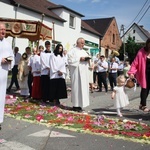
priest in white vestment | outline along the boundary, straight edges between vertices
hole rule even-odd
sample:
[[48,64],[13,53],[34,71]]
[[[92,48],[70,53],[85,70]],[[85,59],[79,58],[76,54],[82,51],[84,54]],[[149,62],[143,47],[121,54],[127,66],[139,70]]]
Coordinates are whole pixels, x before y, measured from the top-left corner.
[[82,111],[82,108],[89,106],[89,73],[88,66],[89,68],[88,59],[89,57],[86,51],[84,50],[83,49],[85,42],[86,41],[82,38],[78,38],[77,40],[76,47],[69,51],[68,54],[68,62],[70,71],[71,81],[71,98],[73,105],[73,110],[78,111]]
[[10,44],[6,41],[5,37],[6,33],[6,28],[4,24],[2,23],[0,23],[0,75],[1,73],[0,78],[0,125],[3,122],[4,118],[4,110],[5,104],[6,90],[7,84],[8,70],[11,70],[13,68],[14,64],[14,56],[13,51]]

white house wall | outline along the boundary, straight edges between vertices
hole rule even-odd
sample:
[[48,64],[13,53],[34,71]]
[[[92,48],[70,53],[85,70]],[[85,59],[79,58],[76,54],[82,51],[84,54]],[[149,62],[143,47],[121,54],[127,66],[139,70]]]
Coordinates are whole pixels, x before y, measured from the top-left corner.
[[9,18],[15,18],[15,8],[11,5],[10,5],[0,2],[0,17]]
[[[76,43],[77,38],[82,37],[86,39],[88,41],[99,44],[99,37],[86,31],[81,31],[81,17],[76,14],[73,14],[71,11],[71,14],[75,16],[75,24],[76,22],[75,28],[70,28],[69,25],[70,12],[68,10],[64,9],[59,9],[61,10],[58,10],[57,14],[59,14],[62,19],[66,20],[66,22],[61,22],[52,18],[45,16],[43,19],[43,23],[48,26],[48,27],[53,28],[53,23],[51,22],[54,22],[54,31],[51,32],[55,34],[53,35],[52,33],[53,38],[53,40],[60,41],[63,45],[66,50],[70,50]],[[17,10],[17,14],[16,16],[15,13],[15,7],[11,5],[0,2],[0,17],[15,19],[15,15],[16,19],[31,20],[36,21],[40,21],[42,18],[42,14],[35,12],[34,12],[31,10],[25,9],[21,7],[18,7]],[[14,46],[18,46],[20,48],[20,52],[23,53],[25,49],[28,45],[28,39],[26,39],[16,38],[16,45]],[[10,43],[12,43],[12,38],[10,37],[8,38],[7,38]],[[43,45],[44,47],[44,42],[46,41],[40,41],[40,45]]]
[[[65,22],[64,22],[62,27],[56,24],[55,25],[56,29],[55,27],[55,40],[60,41],[61,41],[63,45],[66,50],[70,50],[76,42],[77,38],[82,36],[80,35],[81,29],[81,17],[80,17],[75,14],[64,9],[58,9],[60,10],[55,11],[57,10],[52,11],[54,12],[62,18],[63,19],[67,21]],[[75,28],[70,28],[69,25],[70,14],[74,16],[75,16]]]
[[[144,42],[148,39],[147,38],[143,33],[142,31],[141,33],[141,31],[138,27],[134,25],[134,27],[133,25],[130,29],[126,34],[125,37],[125,41],[126,43],[126,39],[127,41],[129,36],[133,38],[134,36],[135,38],[135,42],[138,43],[146,43]],[[133,33],[133,30],[135,30],[135,33]]]
[[[84,38],[84,39],[88,41],[93,41],[91,42],[99,44],[99,40],[95,34],[95,36],[89,32],[88,31],[88,35],[87,32],[84,30],[82,30],[80,34],[80,36]],[[90,48],[92,48],[94,47],[90,47],[88,48],[89,47],[85,47],[88,49],[89,54],[90,52]],[[99,47],[98,46],[98,48],[99,48]]]

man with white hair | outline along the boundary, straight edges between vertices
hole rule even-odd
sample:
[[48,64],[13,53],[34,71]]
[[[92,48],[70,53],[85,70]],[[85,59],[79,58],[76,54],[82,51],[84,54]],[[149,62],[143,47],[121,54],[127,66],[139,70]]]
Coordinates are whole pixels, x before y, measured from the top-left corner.
[[89,74],[88,70],[89,64],[89,57],[87,53],[83,48],[85,43],[85,40],[82,38],[78,38],[76,43],[76,47],[75,47],[71,50],[68,53],[68,62],[70,71],[71,79],[71,93],[72,97],[71,97],[73,105],[73,110],[78,112],[82,111],[82,108],[89,106]]
[[[2,123],[4,119],[4,110],[5,102],[6,92],[7,82],[8,70],[11,70],[13,68],[14,64],[14,56],[13,51],[10,44],[7,42],[5,38],[6,34],[6,29],[5,24],[4,24],[0,22],[0,74],[1,72],[0,79],[0,124]],[[1,129],[1,125],[0,125],[0,129]]]

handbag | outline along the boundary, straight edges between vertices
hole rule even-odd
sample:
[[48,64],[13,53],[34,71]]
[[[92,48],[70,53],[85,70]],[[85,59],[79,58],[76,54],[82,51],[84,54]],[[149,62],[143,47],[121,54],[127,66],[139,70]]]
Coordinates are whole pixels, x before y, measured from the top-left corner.
[[131,88],[135,87],[137,82],[135,78],[133,79],[129,78],[126,80],[125,87],[130,88]]

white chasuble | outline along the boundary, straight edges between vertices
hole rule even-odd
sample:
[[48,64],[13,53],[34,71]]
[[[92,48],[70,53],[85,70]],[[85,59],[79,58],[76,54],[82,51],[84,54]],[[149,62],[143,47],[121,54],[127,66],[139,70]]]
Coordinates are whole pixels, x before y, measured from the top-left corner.
[[[4,118],[4,108],[5,104],[6,90],[7,84],[8,70],[11,70],[13,68],[14,64],[14,55],[12,49],[10,45],[5,39],[5,38],[1,41],[0,42],[0,123],[2,123]],[[2,62],[2,58],[6,58],[8,57],[12,57],[13,59],[10,64],[7,63],[3,64]]]
[[80,57],[87,57],[88,55],[85,50],[82,49],[82,50],[78,48],[73,48],[68,54],[68,62],[70,71],[71,79],[71,99],[74,107],[85,107],[89,106],[89,81],[88,64],[89,66],[88,61],[80,61]]

